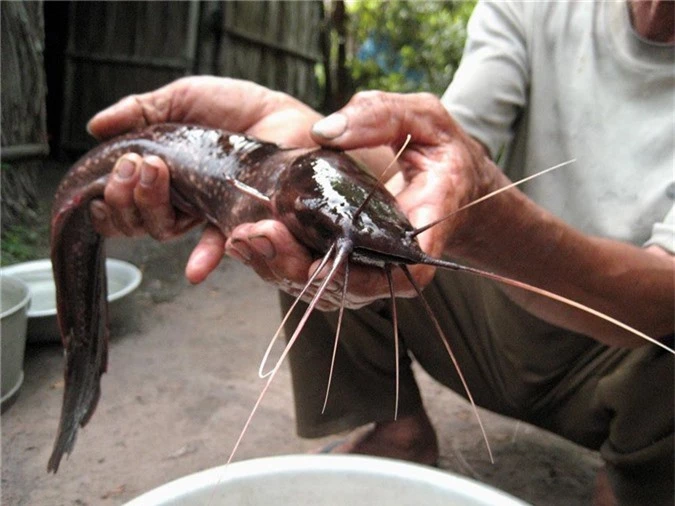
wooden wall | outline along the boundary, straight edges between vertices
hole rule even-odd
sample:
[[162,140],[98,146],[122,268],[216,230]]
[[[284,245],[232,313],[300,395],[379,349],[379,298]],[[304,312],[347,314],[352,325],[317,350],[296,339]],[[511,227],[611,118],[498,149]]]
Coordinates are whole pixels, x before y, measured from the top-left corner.
[[222,36],[219,53],[214,66],[209,72],[252,80],[274,89],[282,90],[316,107],[320,105],[322,99],[315,75],[315,65],[323,63],[320,41],[323,25],[321,3],[308,1],[294,2],[225,2],[220,4],[222,8]]
[[212,74],[248,79],[291,94],[317,108],[323,99],[315,74],[315,65],[322,63],[320,39],[323,28],[323,6],[320,0],[294,1],[191,1],[184,2],[161,1],[151,2],[70,2],[68,43],[65,58],[61,146],[68,151],[83,151],[94,143],[83,129],[88,119],[99,110],[128,94],[150,90],[184,75],[195,74]]
[[196,2],[70,2],[68,43],[65,58],[61,144],[67,150],[85,150],[94,144],[85,130],[86,123],[93,114],[124,96],[156,88],[181,76],[192,73],[194,63],[196,34],[199,6]]

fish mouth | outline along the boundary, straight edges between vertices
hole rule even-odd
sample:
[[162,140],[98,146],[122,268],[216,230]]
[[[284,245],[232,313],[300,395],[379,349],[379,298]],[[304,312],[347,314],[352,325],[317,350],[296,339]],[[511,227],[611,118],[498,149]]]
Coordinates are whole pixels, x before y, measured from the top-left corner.
[[403,265],[411,265],[419,262],[419,259],[414,259],[407,256],[401,256],[394,254],[361,247],[355,247],[350,256],[350,260],[363,265],[374,266],[383,268],[386,265],[390,264]]

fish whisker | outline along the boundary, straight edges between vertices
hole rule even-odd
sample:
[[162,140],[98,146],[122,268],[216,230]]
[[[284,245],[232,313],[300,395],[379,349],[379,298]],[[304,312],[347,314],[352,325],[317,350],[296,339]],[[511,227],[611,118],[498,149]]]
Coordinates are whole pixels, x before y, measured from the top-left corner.
[[492,464],[494,460],[487,434],[478,411],[477,406],[470,391],[469,387],[463,373],[438,320],[434,314],[432,309],[423,294],[406,265],[399,265],[417,293],[424,309],[432,322],[442,343],[444,346],[451,360],[466,393],[479,426]]
[[293,334],[290,338],[281,355],[273,368],[267,377],[267,381],[260,393],[234,445],[227,462],[229,464],[232,460],[261,402],[272,383],[285,359],[304,328],[307,321],[313,312],[321,297],[332,280],[340,267],[347,259],[352,250],[352,242],[344,239],[337,242],[337,249],[331,269],[307,307]]
[[342,324],[348,287],[349,271],[349,263],[348,260],[345,264],[345,270],[343,278],[343,283],[339,313],[335,336],[332,356],[324,401],[321,413],[324,414],[327,406],[333,376],[339,341],[339,338]]
[[313,272],[311,276],[284,316],[274,335],[269,342],[259,366],[258,375],[261,380],[271,374],[272,370],[264,372],[264,369],[273,348],[287,321],[300,301],[327,263],[335,250],[336,244],[334,243],[329,249],[323,258],[317,269]]

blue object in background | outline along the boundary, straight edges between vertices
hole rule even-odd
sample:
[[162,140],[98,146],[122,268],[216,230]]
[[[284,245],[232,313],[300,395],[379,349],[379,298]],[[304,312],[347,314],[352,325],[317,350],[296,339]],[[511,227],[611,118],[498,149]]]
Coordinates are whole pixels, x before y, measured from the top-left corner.
[[423,78],[423,72],[419,70],[406,68],[403,63],[401,56],[398,52],[394,50],[389,39],[381,36],[371,35],[360,46],[356,54],[357,59],[363,62],[374,61],[383,73],[391,73],[393,72],[403,74],[407,80],[417,84],[422,82]]

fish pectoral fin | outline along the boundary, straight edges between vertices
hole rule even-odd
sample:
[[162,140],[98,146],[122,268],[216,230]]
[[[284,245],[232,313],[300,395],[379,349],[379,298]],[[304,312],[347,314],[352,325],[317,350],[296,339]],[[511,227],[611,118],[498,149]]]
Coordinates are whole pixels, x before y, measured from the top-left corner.
[[265,195],[256,189],[234,178],[228,178],[227,181],[229,184],[239,191],[253,198],[267,207],[268,209],[273,210],[273,207],[270,198]]

